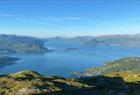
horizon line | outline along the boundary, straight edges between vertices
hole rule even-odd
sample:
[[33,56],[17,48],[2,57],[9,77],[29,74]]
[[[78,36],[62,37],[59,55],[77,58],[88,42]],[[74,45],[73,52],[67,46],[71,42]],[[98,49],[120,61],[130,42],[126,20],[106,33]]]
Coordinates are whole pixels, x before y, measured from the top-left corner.
[[75,36],[61,36],[57,35],[59,36],[55,36],[41,37],[33,35],[23,34],[7,33],[0,33],[0,35],[5,35],[18,36],[32,37],[39,38],[54,38],[58,37],[63,38],[68,38],[81,37],[96,37],[109,36],[117,36],[121,35],[119,36],[126,35],[131,36],[140,34],[140,33],[130,33],[118,34],[120,33],[116,34],[106,34],[92,35],[81,35],[77,36],[79,35]]

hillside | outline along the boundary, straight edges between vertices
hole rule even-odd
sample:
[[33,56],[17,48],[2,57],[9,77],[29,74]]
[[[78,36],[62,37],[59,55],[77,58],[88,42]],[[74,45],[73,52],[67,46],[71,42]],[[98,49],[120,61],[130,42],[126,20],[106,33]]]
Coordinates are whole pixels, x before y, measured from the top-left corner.
[[132,57],[128,58],[124,58],[116,61],[110,62],[106,64],[103,66],[95,68],[91,68],[87,70],[84,74],[85,75],[92,75],[90,76],[94,75],[98,75],[110,73],[115,72],[140,72],[140,58],[138,57]]
[[[118,73],[114,75],[111,74],[111,75],[98,76],[89,78],[69,79],[64,78],[55,76],[50,77],[41,75],[36,72],[28,71],[23,71],[25,72],[20,72],[13,74],[0,76],[0,94],[3,95],[139,95],[140,93],[140,82],[139,84],[140,78],[140,74],[138,73],[124,73],[126,74],[119,73],[121,74]],[[130,75],[132,76],[128,79],[129,78],[125,75]],[[126,79],[127,77],[127,81]]]
[[0,56],[0,68],[4,67],[8,65],[12,65],[17,63],[15,62],[20,59],[18,58],[6,56]]
[[44,43],[38,39],[33,37],[18,36],[14,35],[6,35],[2,34],[4,35],[0,35],[0,54],[15,53],[35,53],[44,52],[48,50],[44,47]]

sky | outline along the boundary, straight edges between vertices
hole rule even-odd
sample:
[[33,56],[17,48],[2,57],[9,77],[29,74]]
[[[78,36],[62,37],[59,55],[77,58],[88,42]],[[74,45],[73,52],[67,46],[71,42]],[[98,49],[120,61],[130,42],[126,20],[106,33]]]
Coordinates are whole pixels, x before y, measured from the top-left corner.
[[48,37],[61,36],[65,37],[80,36],[91,36],[100,35],[121,34],[131,34],[140,33],[140,0],[0,0],[0,34],[11,34],[24,35],[40,37]]

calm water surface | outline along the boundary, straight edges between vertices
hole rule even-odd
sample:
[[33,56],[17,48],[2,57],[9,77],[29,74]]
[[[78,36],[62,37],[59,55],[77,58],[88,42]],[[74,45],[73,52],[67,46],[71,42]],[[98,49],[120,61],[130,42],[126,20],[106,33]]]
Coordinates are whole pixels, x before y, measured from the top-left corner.
[[[106,62],[113,60],[114,60],[125,57],[140,56],[140,49],[136,48],[126,48],[120,47],[102,46],[97,46],[99,47],[91,46],[87,46],[82,44],[69,42],[59,41],[52,41],[50,42],[46,42],[45,45],[47,47],[50,49],[54,49],[55,51],[42,54],[17,54],[11,55],[16,57],[23,58],[17,62],[17,64],[12,65],[4,67],[5,68],[0,68],[0,74],[4,74],[13,73],[24,70],[31,70],[39,72],[40,74],[47,75],[57,75],[65,77],[70,77],[70,73],[73,72],[77,71],[82,72],[88,68],[94,67],[101,66]],[[77,50],[65,50],[68,48],[80,48]]]

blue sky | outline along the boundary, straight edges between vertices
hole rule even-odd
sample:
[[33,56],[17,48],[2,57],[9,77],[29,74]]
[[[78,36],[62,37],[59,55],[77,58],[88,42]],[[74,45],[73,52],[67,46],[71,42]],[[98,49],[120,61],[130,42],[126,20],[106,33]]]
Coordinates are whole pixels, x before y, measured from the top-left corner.
[[129,34],[140,33],[140,0],[0,0],[0,33],[7,34],[28,35],[40,37],[62,36],[67,37],[73,36],[96,35],[120,34]]

